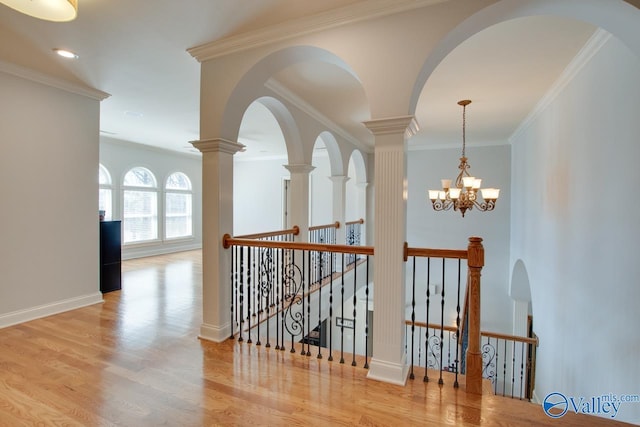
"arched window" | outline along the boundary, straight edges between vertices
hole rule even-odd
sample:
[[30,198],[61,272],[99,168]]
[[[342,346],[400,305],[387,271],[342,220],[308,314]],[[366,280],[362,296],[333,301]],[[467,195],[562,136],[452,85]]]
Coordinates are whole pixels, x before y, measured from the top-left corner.
[[183,172],[175,172],[167,178],[165,186],[165,238],[168,239],[190,237],[193,235],[192,228],[192,187],[189,179]]
[[99,164],[99,170],[98,174],[99,182],[99,205],[98,209],[105,212],[104,220],[111,220],[113,211],[112,194],[112,182],[110,174],[106,168],[101,164]]
[[129,243],[153,240],[158,239],[158,221],[157,214],[158,210],[157,187],[157,183],[154,174],[147,169],[142,167],[135,167],[128,171],[124,177],[123,188],[123,243]]

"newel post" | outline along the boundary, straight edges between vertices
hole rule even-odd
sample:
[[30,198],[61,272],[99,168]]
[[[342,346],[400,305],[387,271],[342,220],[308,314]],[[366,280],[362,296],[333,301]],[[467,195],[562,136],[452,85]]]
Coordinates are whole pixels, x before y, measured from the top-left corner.
[[481,305],[480,301],[481,279],[481,271],[484,264],[484,248],[482,244],[482,238],[478,237],[470,237],[468,248],[468,264],[469,272],[468,295],[468,344],[466,356],[466,392],[476,394],[482,394],[482,355],[480,347],[480,315]]

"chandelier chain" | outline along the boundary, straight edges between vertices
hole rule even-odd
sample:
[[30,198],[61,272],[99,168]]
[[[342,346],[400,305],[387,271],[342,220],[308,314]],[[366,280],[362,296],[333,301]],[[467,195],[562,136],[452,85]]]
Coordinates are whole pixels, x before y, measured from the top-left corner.
[[462,157],[466,157],[465,153],[466,149],[466,104],[463,104],[463,111],[462,132],[462,143],[463,141],[462,148]]

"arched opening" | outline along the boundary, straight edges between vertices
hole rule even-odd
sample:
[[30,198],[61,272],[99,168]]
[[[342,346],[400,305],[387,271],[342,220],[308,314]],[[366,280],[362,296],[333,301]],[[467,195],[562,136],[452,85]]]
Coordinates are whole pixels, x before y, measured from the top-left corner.
[[[287,163],[287,149],[286,140],[281,123],[290,124],[286,118],[284,106],[273,99],[260,98],[248,106],[239,129],[238,141],[245,146],[245,151],[234,155],[234,234],[246,234],[281,229],[284,212],[284,203],[283,180],[288,174],[282,165]],[[295,128],[288,126],[289,133],[295,132]],[[254,215],[258,208],[261,215]],[[274,112],[278,114],[280,121]]]

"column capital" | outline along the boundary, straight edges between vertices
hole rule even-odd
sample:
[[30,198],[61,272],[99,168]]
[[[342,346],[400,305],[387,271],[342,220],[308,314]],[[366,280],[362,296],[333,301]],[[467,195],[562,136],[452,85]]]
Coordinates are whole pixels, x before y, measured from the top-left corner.
[[202,153],[215,152],[221,152],[233,155],[240,151],[243,151],[245,147],[244,145],[239,143],[223,139],[224,138],[210,138],[212,139],[207,139],[195,141],[190,141],[191,144]]
[[419,127],[415,116],[403,116],[392,118],[378,119],[362,122],[373,135],[382,135],[399,134],[403,133],[407,139],[418,133]]
[[339,175],[333,175],[328,178],[333,182],[339,184],[343,184],[350,180],[351,179],[349,176]]
[[290,164],[288,165],[283,165],[290,173],[301,174],[305,173],[307,174],[311,172],[315,169],[315,166],[314,166],[307,164]]

